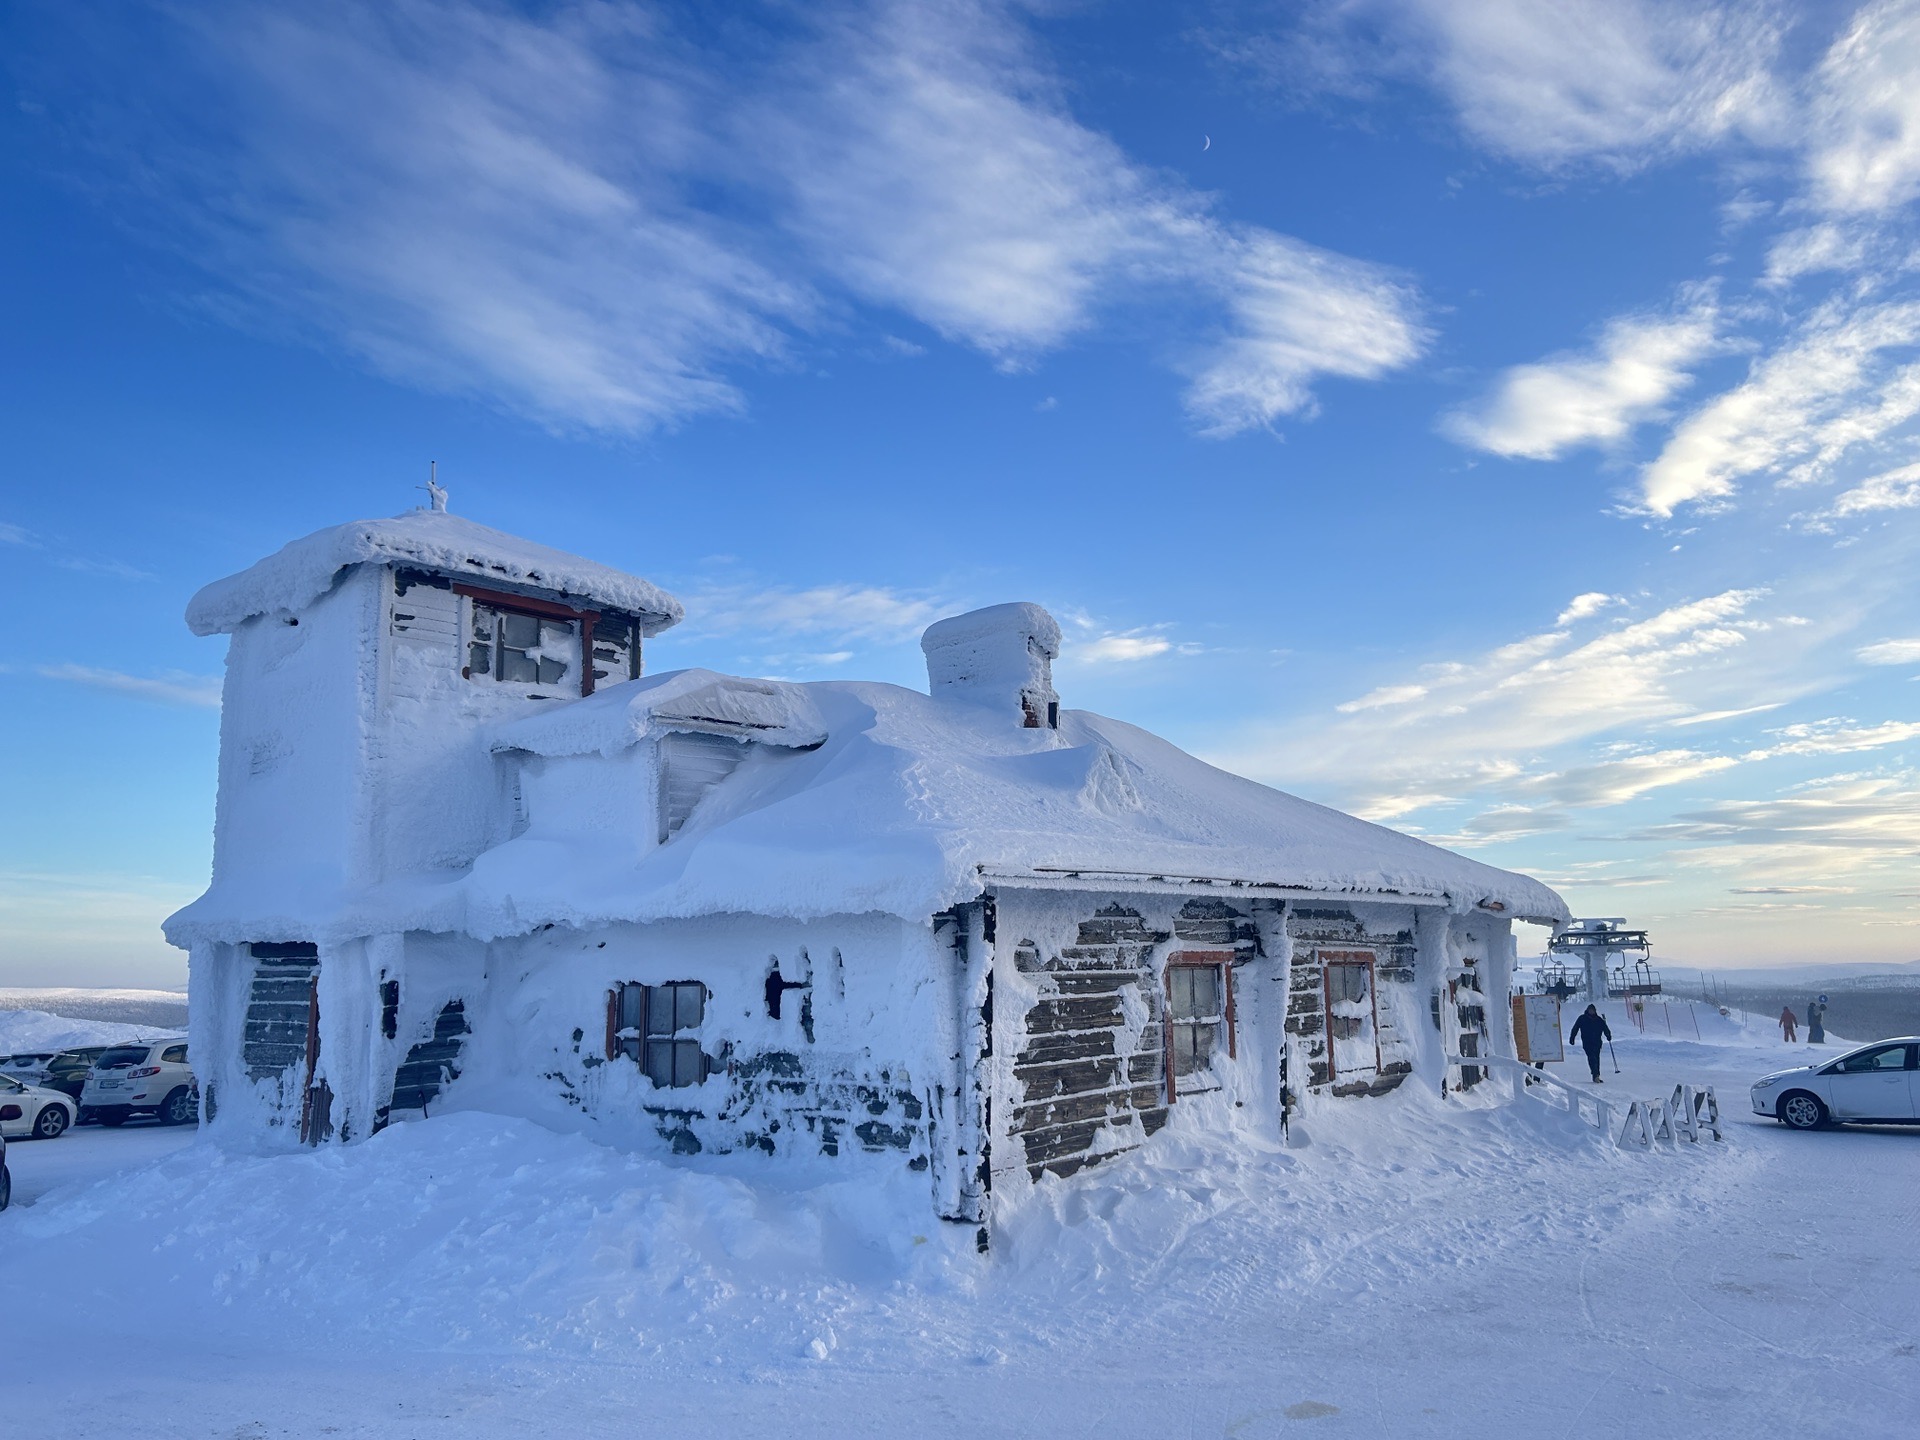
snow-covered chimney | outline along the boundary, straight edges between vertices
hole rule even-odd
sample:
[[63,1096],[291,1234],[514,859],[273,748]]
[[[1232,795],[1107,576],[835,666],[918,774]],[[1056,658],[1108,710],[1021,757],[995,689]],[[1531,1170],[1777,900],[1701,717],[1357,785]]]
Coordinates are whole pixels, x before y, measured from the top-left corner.
[[1058,727],[1059,700],[1051,681],[1051,662],[1058,654],[1062,634],[1048,611],[1031,603],[1017,602],[988,607],[938,621],[925,631],[920,644],[927,660],[930,692],[934,697],[1001,708],[1028,728]]

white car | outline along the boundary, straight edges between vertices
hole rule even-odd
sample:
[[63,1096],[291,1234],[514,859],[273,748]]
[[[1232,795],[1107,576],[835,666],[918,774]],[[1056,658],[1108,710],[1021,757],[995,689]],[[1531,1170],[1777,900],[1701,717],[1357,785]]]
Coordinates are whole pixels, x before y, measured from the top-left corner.
[[1920,1037],[1899,1037],[1863,1046],[1828,1061],[1777,1072],[1758,1081],[1751,1089],[1753,1110],[1798,1129],[1813,1129],[1832,1122],[1920,1123]]
[[16,1139],[26,1138],[55,1139],[72,1124],[76,1116],[76,1108],[72,1099],[59,1091],[32,1086],[0,1074],[0,1135]]
[[58,1055],[58,1051],[22,1052],[0,1058],[0,1075],[6,1075],[30,1085],[39,1083],[45,1076],[48,1063]]
[[100,1055],[89,1072],[80,1099],[79,1122],[95,1120],[104,1125],[116,1127],[135,1115],[156,1115],[164,1125],[184,1124],[196,1118],[198,1098],[196,1081],[188,1063],[187,1041],[175,1039],[117,1045]]

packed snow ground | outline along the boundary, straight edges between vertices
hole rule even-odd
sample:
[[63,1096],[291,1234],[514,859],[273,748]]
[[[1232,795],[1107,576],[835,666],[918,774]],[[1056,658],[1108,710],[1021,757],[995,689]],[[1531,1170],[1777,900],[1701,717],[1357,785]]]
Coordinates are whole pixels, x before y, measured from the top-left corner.
[[0,1217],[0,1290],[32,1324],[9,1326],[5,1406],[13,1429],[168,1436],[459,1436],[648,1432],[767,1436],[1026,1435],[1786,1436],[1911,1434],[1920,1396],[1920,1130],[1789,1132],[1747,1114],[1747,1082],[1800,1057],[1759,1021],[1742,1028],[1702,1011],[1702,1037],[1638,1036],[1615,1013],[1621,1076],[1605,1071],[1609,1098],[1651,1097],[1676,1078],[1718,1085],[1728,1122],[1726,1143],[1619,1153],[1532,1101],[1502,1107],[1417,1093],[1321,1109],[1287,1147],[1242,1143],[1234,1156],[1177,1134],[1078,1180],[1041,1186],[982,1260],[964,1230],[929,1219],[920,1177],[866,1159],[782,1169],[751,1156],[668,1166],[496,1116],[457,1112],[394,1128],[360,1146],[269,1157],[195,1145],[89,1182],[38,1187],[33,1168],[81,1137],[12,1147],[33,1200]]

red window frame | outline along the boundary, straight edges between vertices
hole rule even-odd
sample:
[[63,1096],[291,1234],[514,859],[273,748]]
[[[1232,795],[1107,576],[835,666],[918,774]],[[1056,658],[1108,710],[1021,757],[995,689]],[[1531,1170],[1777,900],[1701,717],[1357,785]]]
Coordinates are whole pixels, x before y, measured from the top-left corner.
[[1177,1100],[1177,1082],[1174,1067],[1172,998],[1172,971],[1177,968],[1218,968],[1222,973],[1223,999],[1223,1024],[1226,1031],[1229,1059],[1237,1059],[1236,1014],[1233,981],[1233,964],[1237,953],[1231,950],[1192,950],[1172,953],[1166,960],[1164,979],[1167,1003],[1163,1019],[1163,1066],[1167,1100],[1170,1105]]
[[1323,1022],[1327,1043],[1328,1083],[1337,1078],[1337,1067],[1335,1061],[1335,1037],[1332,1030],[1333,1019],[1330,969],[1332,965],[1363,965],[1367,973],[1368,996],[1373,1022],[1372,1030],[1376,1061],[1375,1070],[1377,1075],[1383,1063],[1379,1040],[1380,1034],[1378,1014],[1377,954],[1370,950],[1316,950],[1316,957],[1321,964],[1323,983]]
[[559,603],[494,591],[461,583],[454,583],[451,588],[455,594],[498,608],[548,618],[574,620],[580,622],[581,660],[581,681],[580,692],[583,697],[593,694],[593,630],[601,612],[573,608]]

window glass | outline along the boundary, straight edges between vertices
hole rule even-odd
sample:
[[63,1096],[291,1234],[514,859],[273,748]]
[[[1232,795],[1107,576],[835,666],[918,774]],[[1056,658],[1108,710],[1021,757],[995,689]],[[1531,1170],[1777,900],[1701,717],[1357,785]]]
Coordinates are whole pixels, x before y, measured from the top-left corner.
[[579,630],[577,621],[539,616],[476,601],[473,605],[467,670],[470,678],[487,678],[518,684],[560,685],[568,680],[578,662]]
[[1368,994],[1368,975],[1366,966],[1345,962],[1332,962],[1327,967],[1328,987],[1331,998],[1335,1003],[1366,1001]]
[[1169,965],[1167,972],[1169,1000],[1169,1039],[1173,1072],[1178,1079],[1209,1070],[1224,1024],[1224,981],[1220,965]]
[[184,1043],[168,1047],[162,1054],[162,1061],[169,1063],[187,1063],[187,1047]]
[[1879,1071],[1899,1071],[1907,1069],[1907,1047],[1903,1045],[1890,1045],[1849,1057],[1842,1061],[1840,1067],[1843,1073],[1861,1073]]
[[618,1052],[638,1061],[653,1084],[662,1088],[698,1085],[706,1079],[711,1065],[702,1052],[699,1040],[685,1034],[703,1024],[706,989],[701,982],[675,982],[658,986],[622,985],[613,1004]]
[[650,1080],[660,1088],[677,1088],[700,1084],[706,1077],[706,1060],[696,1039],[649,1039],[646,1048],[645,1070]]
[[148,1053],[148,1046],[123,1046],[110,1048],[101,1054],[97,1062],[97,1068],[107,1069],[128,1068],[144,1063]]

